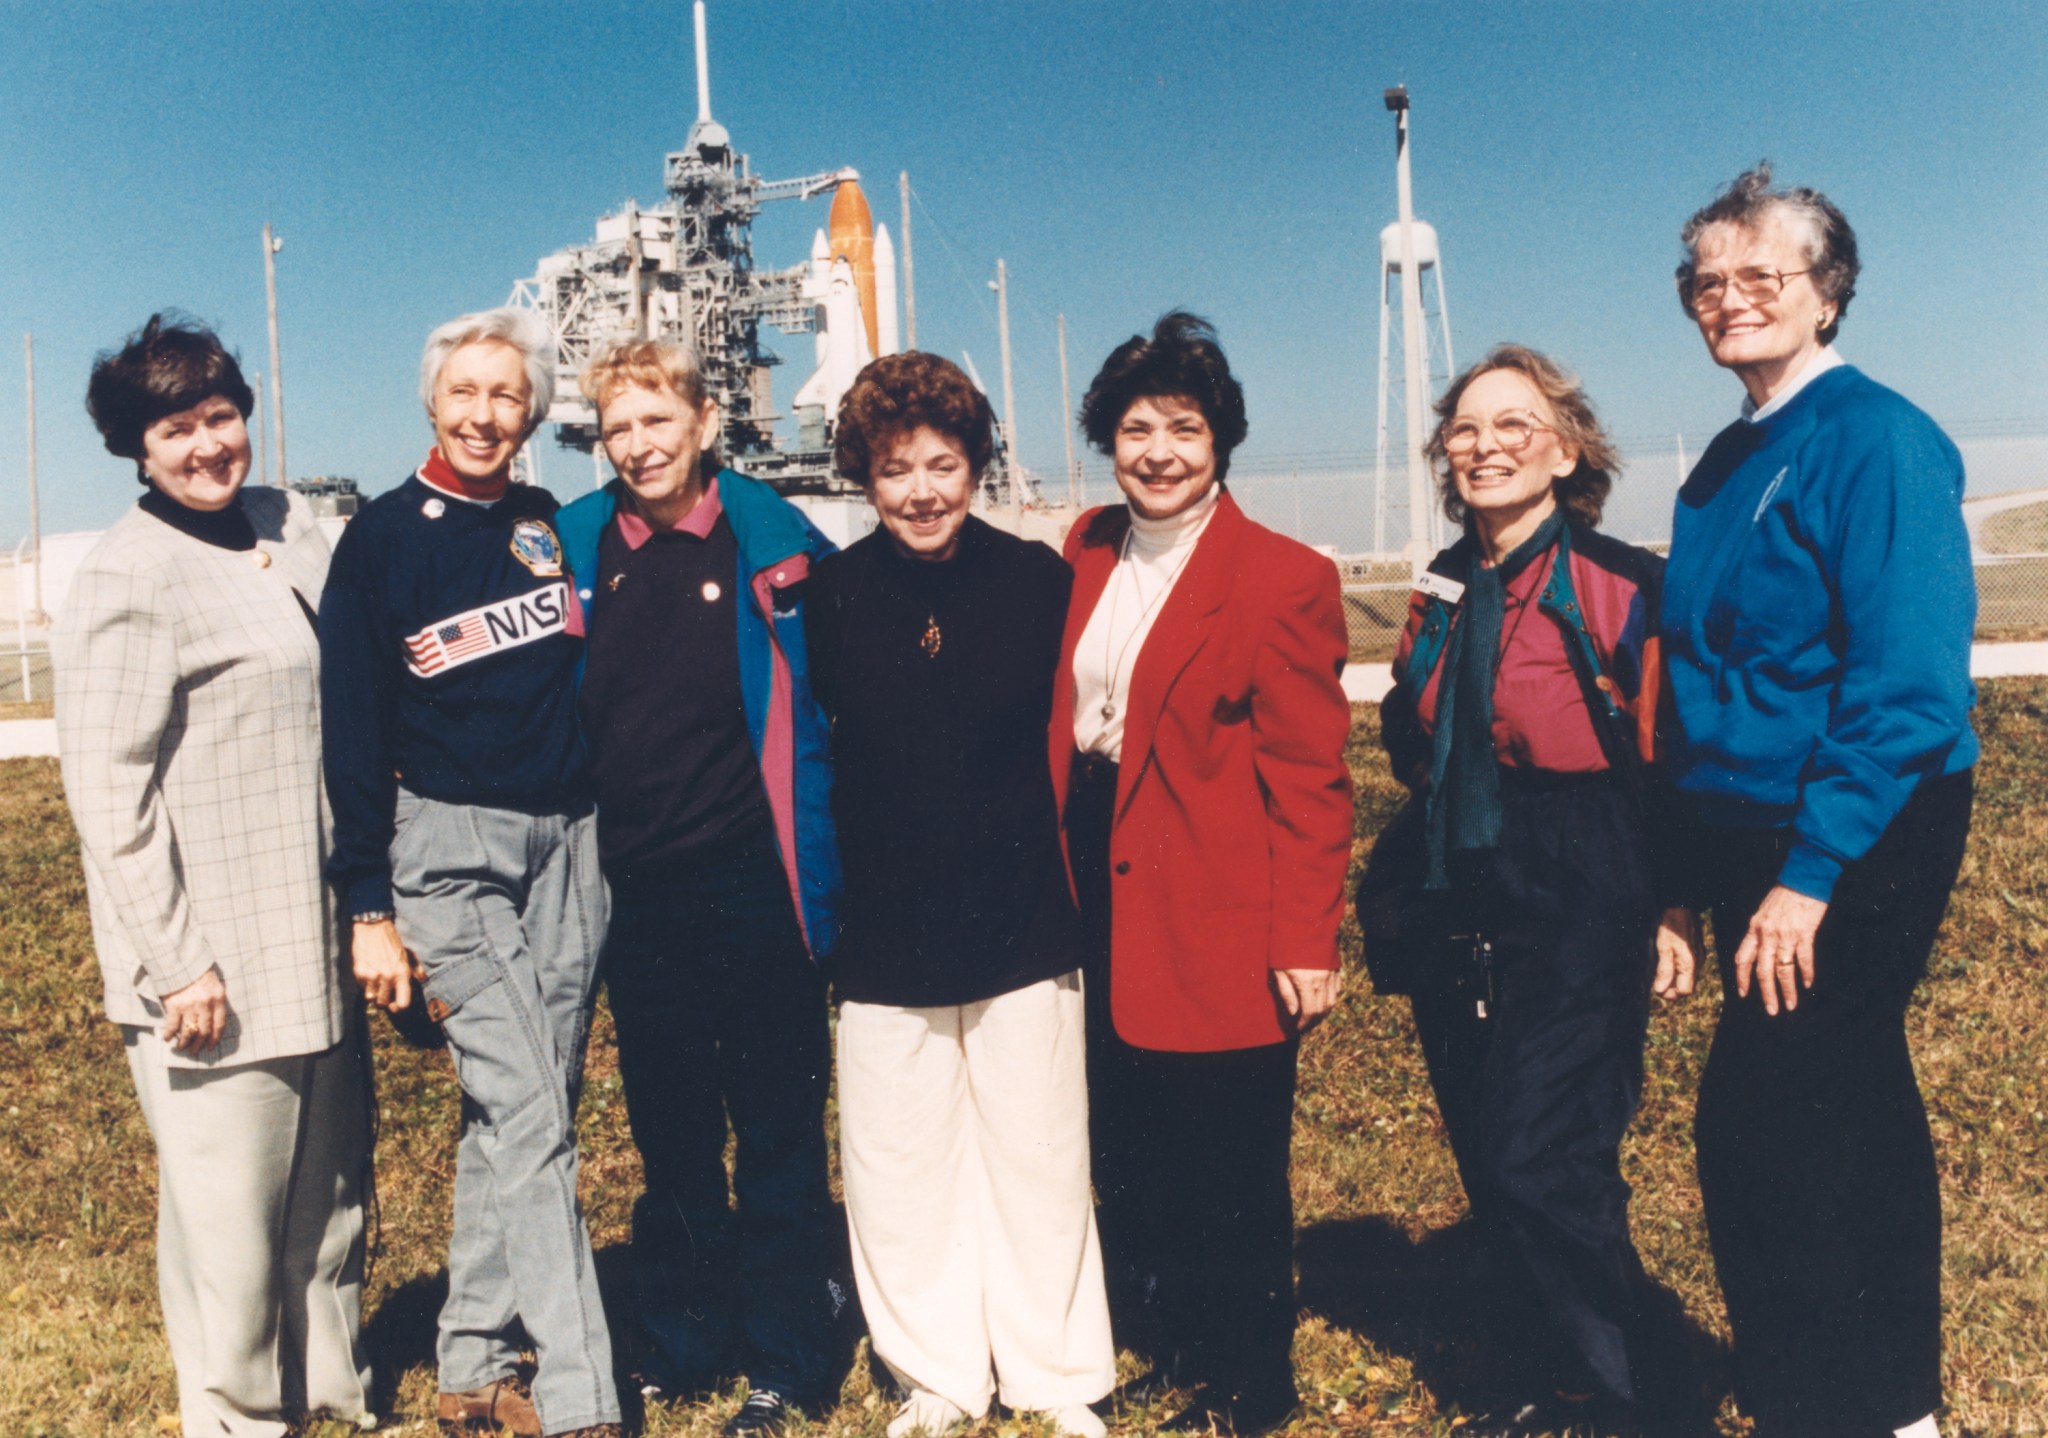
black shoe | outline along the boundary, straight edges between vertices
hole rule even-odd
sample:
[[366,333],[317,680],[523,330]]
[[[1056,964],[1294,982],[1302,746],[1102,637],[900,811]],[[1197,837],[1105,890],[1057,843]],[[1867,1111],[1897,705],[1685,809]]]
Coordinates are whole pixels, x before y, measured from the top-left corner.
[[752,1391],[736,1414],[722,1425],[721,1432],[727,1438],[775,1438],[788,1429],[798,1410],[780,1394],[769,1388]]
[[1460,1438],[1640,1438],[1639,1418],[1633,1406],[1595,1396],[1581,1398],[1555,1393],[1529,1402],[1508,1405],[1477,1417],[1459,1430]]
[[1300,1411],[1299,1395],[1290,1390],[1267,1395],[1229,1395],[1205,1389],[1189,1408],[1160,1426],[1161,1432],[1233,1434],[1238,1438],[1255,1438],[1286,1426]]

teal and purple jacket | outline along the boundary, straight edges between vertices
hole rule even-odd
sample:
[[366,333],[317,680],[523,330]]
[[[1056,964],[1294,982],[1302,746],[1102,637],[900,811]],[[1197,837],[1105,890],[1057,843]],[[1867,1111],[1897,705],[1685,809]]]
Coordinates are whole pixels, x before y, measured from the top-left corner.
[[[727,469],[717,475],[717,494],[739,547],[738,589],[754,601],[735,605],[741,684],[747,722],[797,912],[810,952],[819,959],[831,953],[838,937],[841,869],[831,806],[832,770],[827,722],[812,692],[803,620],[803,594],[811,563],[835,548],[797,508],[761,482]],[[617,480],[563,508],[555,518],[573,583],[571,628],[580,634],[600,620],[602,587],[595,584],[599,539],[616,512],[624,487]]]

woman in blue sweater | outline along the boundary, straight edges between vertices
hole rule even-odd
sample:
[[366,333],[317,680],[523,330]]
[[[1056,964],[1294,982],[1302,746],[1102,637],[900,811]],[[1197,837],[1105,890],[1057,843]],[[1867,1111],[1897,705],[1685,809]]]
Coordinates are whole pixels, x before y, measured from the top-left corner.
[[1964,852],[1976,754],[1968,661],[1976,605],[1957,449],[1926,414],[1842,361],[1832,347],[1859,273],[1855,237],[1842,213],[1816,190],[1773,190],[1767,164],[1743,175],[1684,226],[1677,289],[1716,363],[1735,372],[1748,394],[1740,419],[1718,435],[1678,495],[1660,626],[1682,737],[1674,775],[1697,820],[1699,900],[1713,912],[1725,1005],[1701,1086],[1696,1141],[1710,1237],[1735,1339],[1738,1399],[1764,1434],[1933,1435],[1939,1403],[1940,1213],[1932,1142],[1906,1043],[1903,1014],[1926,963]]

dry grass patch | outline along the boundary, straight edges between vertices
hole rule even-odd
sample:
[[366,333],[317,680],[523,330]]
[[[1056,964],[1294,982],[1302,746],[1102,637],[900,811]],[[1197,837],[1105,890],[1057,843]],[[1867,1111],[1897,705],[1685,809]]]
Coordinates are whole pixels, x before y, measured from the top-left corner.
[[[7,1087],[0,1155],[0,1432],[87,1437],[155,1432],[176,1404],[153,1293],[153,1162],[112,1028],[102,1019],[74,841],[51,760],[0,763],[0,1059]],[[2048,1079],[2048,681],[1989,684],[1978,721],[1986,742],[1971,851],[1926,984],[1911,1016],[1913,1042],[1940,1147],[1946,1214],[1948,1433],[1978,1438],[2048,1431]],[[1428,1435],[1456,1433],[1456,1413],[1500,1387],[1499,1353],[1474,1317],[1463,1201],[1402,1001],[1377,998],[1357,973],[1337,1016],[1306,1049],[1294,1152],[1303,1317],[1296,1348],[1308,1410],[1297,1432]],[[1644,1103],[1623,1158],[1636,1193],[1631,1219],[1648,1269],[1663,1291],[1656,1377],[1678,1434],[1741,1433],[1726,1409],[1725,1326],[1702,1226],[1691,1148],[1691,1106],[1717,1000],[1710,992],[1658,1011],[1650,1035]],[[375,1021],[380,1116],[378,1244],[369,1300],[369,1337],[386,1381],[389,1422],[431,1433],[433,1319],[443,1291],[457,1096],[446,1056],[408,1050]],[[640,1180],[623,1113],[608,1016],[599,1012],[581,1118],[586,1196],[606,1290],[623,1309],[630,1202]],[[1361,708],[1353,738],[1359,856],[1399,800],[1377,751],[1375,715]],[[832,1438],[878,1438],[891,1408],[870,1383],[857,1364],[837,1413],[805,1430]],[[715,1403],[646,1414],[645,1433],[709,1438],[738,1402],[730,1393]],[[1028,1422],[989,1419],[980,1438],[1044,1434]],[[1158,1413],[1131,1414],[1126,1431],[1149,1432]]]

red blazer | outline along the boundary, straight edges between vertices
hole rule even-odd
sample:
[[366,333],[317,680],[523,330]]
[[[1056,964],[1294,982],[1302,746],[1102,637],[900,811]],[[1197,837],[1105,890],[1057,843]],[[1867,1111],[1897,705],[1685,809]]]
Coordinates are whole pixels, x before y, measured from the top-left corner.
[[[1211,1052],[1272,1044],[1291,1036],[1268,980],[1270,968],[1337,968],[1337,934],[1353,837],[1352,785],[1343,755],[1351,716],[1339,679],[1348,651],[1338,575],[1330,560],[1249,520],[1226,491],[1142,647],[1131,681],[1111,843],[1113,914],[1111,1005],[1117,1034],[1138,1048]],[[1124,506],[1082,515],[1064,546],[1075,577],[1054,696],[1049,755],[1063,816],[1074,755],[1074,657],[1079,639],[1107,586],[1129,523]]]

